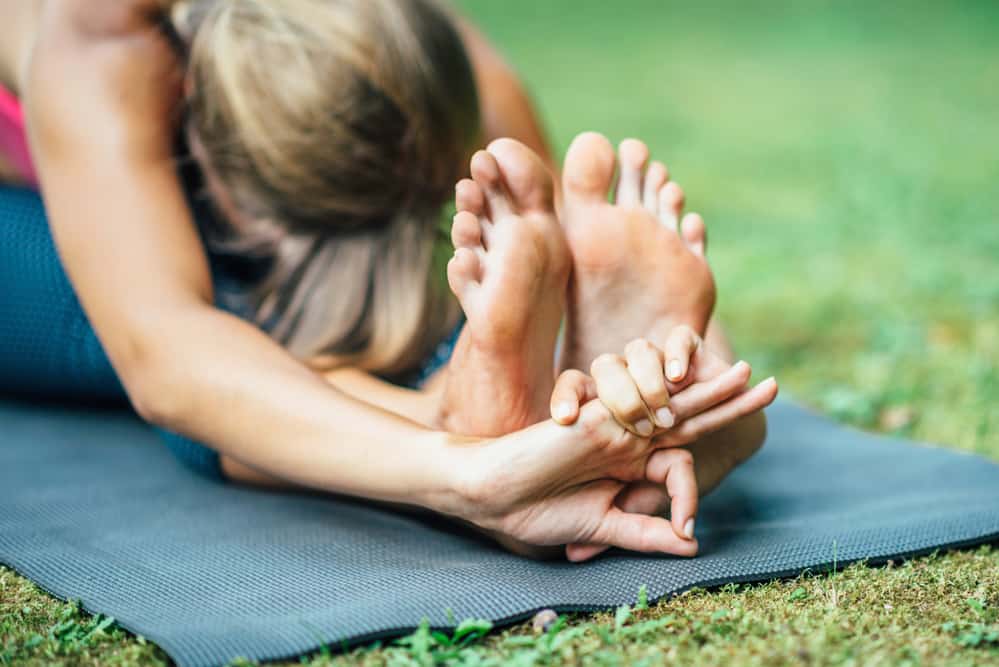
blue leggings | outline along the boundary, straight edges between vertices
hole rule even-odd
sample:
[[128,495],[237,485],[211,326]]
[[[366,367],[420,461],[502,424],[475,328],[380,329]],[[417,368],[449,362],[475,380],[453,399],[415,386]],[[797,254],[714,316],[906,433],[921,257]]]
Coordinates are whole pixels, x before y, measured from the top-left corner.
[[[74,293],[60,262],[50,233],[42,201],[38,193],[32,190],[0,186],[0,347],[0,393],[31,398],[126,404],[127,396]],[[166,443],[182,462],[201,474],[218,479],[222,478],[217,452],[180,436],[161,430]]]
[[[0,393],[35,398],[127,404],[127,396],[75,295],[61,264],[51,237],[42,201],[37,191],[0,186],[0,350]],[[181,436],[161,429],[160,433],[170,449],[188,467],[207,477],[222,479],[218,453]],[[233,258],[211,257],[216,292],[231,297],[224,299],[229,311],[240,312],[232,297],[245,274],[254,270],[233,263]],[[448,361],[461,327],[460,323],[424,363],[400,383],[410,386],[418,386]],[[208,214],[194,206],[195,217],[202,218]]]

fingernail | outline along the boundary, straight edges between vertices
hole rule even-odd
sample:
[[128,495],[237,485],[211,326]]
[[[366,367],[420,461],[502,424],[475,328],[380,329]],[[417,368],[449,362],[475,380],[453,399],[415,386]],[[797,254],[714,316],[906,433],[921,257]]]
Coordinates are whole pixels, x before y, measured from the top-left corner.
[[675,422],[675,417],[669,408],[663,407],[656,410],[655,415],[657,421],[662,428],[671,428]]
[[682,366],[680,360],[674,359],[669,361],[667,371],[668,378],[674,380],[678,380],[682,378]]
[[636,431],[643,436],[648,436],[652,434],[653,430],[653,426],[651,422],[647,419],[643,419],[635,424]]
[[695,518],[691,518],[687,520],[684,526],[684,535],[688,540],[693,539],[694,534],[695,522]]
[[573,413],[572,405],[568,403],[561,403],[556,406],[555,414],[556,420],[563,421],[570,419]]

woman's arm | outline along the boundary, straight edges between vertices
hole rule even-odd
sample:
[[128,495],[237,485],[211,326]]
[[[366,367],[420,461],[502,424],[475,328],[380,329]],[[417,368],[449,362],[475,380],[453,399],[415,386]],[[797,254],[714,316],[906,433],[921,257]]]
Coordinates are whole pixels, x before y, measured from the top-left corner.
[[450,484],[441,437],[404,419],[346,397],[296,361],[255,327],[215,309],[207,263],[173,167],[170,120],[179,80],[169,43],[143,14],[119,16],[105,30],[94,17],[102,5],[95,2],[54,2],[48,3],[22,88],[27,108],[31,138],[56,243],[71,280],[136,409],[145,419],[203,441],[255,468],[300,485],[385,500],[414,503],[438,509]]
[[553,544],[581,541],[645,550],[692,553],[697,544],[680,542],[665,520],[628,514],[613,507],[612,501],[625,482],[650,476],[658,452],[622,431],[599,404],[588,405],[576,426],[566,427],[549,422],[493,442],[453,438],[347,397],[300,364],[255,327],[213,308],[209,269],[172,165],[170,119],[179,81],[171,51],[148,12],[159,2],[120,3],[116,0],[50,0],[21,91],[26,101],[32,142],[56,243],[78,295],[139,413],[149,420],[206,442],[255,469],[298,485],[382,501],[416,505],[469,520],[481,527],[532,543]]

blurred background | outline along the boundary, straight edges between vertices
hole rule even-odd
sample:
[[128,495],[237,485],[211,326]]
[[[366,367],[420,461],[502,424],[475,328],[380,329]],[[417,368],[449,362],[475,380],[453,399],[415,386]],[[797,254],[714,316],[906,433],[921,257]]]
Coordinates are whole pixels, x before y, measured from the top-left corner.
[[465,0],[459,4],[493,40],[528,83],[560,158],[574,135],[583,130],[603,131],[613,142],[631,136],[645,140],[687,192],[688,209],[703,213],[708,226],[709,257],[719,283],[718,313],[731,334],[738,353],[751,362],[759,379],[774,373],[788,395],[856,425],[952,445],[999,459],[999,200],[999,2],[710,2],[527,0]]

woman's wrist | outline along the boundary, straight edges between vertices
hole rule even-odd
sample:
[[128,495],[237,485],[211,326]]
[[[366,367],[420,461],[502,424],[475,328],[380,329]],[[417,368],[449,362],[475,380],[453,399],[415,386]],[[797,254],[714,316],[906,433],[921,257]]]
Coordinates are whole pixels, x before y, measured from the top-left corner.
[[419,473],[417,477],[421,482],[421,490],[417,499],[420,505],[437,513],[468,520],[476,514],[479,497],[477,481],[481,458],[481,449],[486,440],[474,437],[460,436],[442,431],[429,431],[421,439],[420,446],[412,450],[417,456]]

